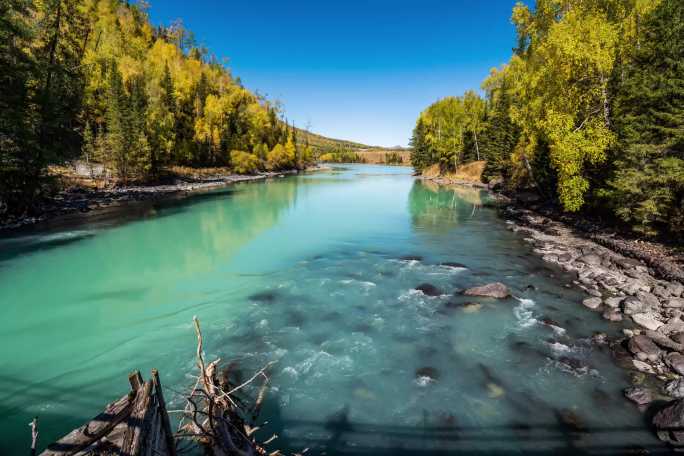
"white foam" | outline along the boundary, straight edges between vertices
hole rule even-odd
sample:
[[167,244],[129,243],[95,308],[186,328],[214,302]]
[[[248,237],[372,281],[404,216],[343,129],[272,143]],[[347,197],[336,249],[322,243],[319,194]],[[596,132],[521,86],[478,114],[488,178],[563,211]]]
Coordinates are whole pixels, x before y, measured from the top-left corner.
[[521,328],[527,328],[532,326],[538,322],[533,316],[532,308],[536,305],[534,300],[530,299],[520,298],[515,297],[520,302],[513,310],[515,316],[518,321],[518,326]]
[[417,385],[421,387],[425,387],[434,382],[434,381],[431,377],[427,376],[418,376],[415,381]]

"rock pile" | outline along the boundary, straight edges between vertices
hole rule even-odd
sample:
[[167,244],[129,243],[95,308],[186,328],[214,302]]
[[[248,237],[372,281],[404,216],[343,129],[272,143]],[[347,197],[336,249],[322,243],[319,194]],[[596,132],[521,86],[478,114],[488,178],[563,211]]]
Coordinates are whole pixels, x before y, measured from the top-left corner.
[[644,386],[629,388],[625,393],[626,397],[640,405],[645,406],[664,394],[673,400],[653,419],[659,436],[672,444],[684,446],[684,434],[672,431],[684,421],[684,406],[677,398],[684,396],[684,318],[684,285],[671,277],[682,277],[682,271],[678,271],[669,266],[667,274],[636,259],[627,257],[606,247],[606,242],[599,243],[581,236],[563,224],[528,210],[508,206],[502,209],[511,230],[520,233],[543,260],[559,267],[574,277],[573,284],[586,292],[588,296],[582,303],[585,307],[601,314],[603,318],[615,322],[622,322],[625,339],[613,342],[614,346],[625,347],[632,358],[630,368],[644,373],[654,375],[662,386],[660,391],[650,390]]

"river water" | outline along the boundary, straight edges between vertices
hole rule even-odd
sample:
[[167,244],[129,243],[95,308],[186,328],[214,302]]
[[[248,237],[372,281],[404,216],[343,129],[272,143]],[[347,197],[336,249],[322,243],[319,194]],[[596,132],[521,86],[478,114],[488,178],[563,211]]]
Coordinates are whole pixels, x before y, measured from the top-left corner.
[[[128,390],[127,374],[136,367],[148,378],[151,367],[159,368],[171,408],[183,408],[182,393],[193,385],[195,337],[192,327],[193,314],[202,321],[207,357],[235,361],[245,376],[272,360],[272,388],[263,412],[265,436],[280,435],[274,446],[292,452],[309,448],[309,454],[345,455],[398,454],[624,454],[634,447],[662,451],[638,410],[622,398],[621,390],[630,384],[628,374],[613,364],[607,349],[590,343],[593,332],[619,330],[579,304],[583,296],[566,286],[571,279],[544,265],[486,204],[486,193],[468,188],[442,188],[413,179],[409,168],[351,165],[329,171],[234,186],[173,201],[140,204],[64,226],[49,226],[0,239],[0,408],[0,454],[25,454],[30,442],[29,420],[40,417],[42,446],[80,425]],[[501,301],[461,297],[459,289],[494,281],[507,283],[515,297]],[[439,288],[440,296],[428,296],[414,288],[424,282]]]

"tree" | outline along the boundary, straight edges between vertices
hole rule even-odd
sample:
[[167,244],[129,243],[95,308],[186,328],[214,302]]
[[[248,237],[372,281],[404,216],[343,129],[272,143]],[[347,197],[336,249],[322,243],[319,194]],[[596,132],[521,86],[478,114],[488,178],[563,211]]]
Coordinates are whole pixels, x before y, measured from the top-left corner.
[[599,193],[619,217],[635,226],[637,230],[649,234],[668,232],[677,235],[684,233],[684,5],[678,0],[666,0],[644,18],[641,28],[643,35],[639,37],[640,45],[633,58],[616,71],[615,76],[619,81],[614,110],[616,114],[616,127],[619,137],[619,144],[613,154],[613,170],[605,188]]

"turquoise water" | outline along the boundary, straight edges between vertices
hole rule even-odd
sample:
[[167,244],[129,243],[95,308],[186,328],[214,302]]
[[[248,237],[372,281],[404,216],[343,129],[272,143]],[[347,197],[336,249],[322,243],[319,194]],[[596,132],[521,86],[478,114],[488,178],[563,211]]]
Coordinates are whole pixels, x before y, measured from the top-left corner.
[[[277,360],[272,372],[272,389],[264,410],[265,436],[278,433],[277,447],[292,451],[310,448],[309,454],[493,454],[624,453],[631,447],[661,450],[637,409],[621,398],[621,390],[630,384],[628,375],[613,364],[606,348],[593,346],[588,339],[596,331],[617,331],[578,303],[583,295],[564,287],[570,279],[542,264],[485,202],[487,196],[478,190],[441,188],[414,180],[407,168],[354,165],[318,173],[235,186],[177,201],[142,204],[67,225],[47,227],[0,240],[0,304],[3,313],[0,345],[0,454],[24,454],[30,443],[29,420],[38,415],[43,446],[87,420],[127,390],[127,374],[137,367],[147,376],[151,367],[159,368],[171,408],[183,408],[182,392],[193,385],[195,340],[191,316],[197,315],[204,328],[207,358],[235,361],[246,376],[269,361]],[[505,282],[517,298],[498,301],[460,297],[459,289],[493,281]],[[413,289],[423,282],[439,287],[440,295],[431,297]]]

